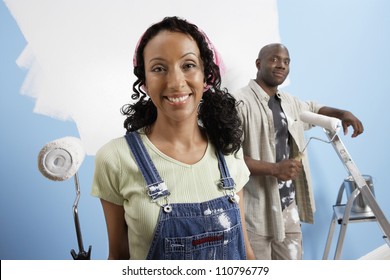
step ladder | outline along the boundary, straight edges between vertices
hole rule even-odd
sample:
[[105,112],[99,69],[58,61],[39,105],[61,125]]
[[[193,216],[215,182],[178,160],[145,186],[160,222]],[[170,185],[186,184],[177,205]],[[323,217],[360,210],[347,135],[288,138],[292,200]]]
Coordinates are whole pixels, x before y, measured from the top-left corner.
[[[346,204],[342,204],[342,199],[344,191],[344,184],[342,184],[339,190],[336,203],[333,207],[333,215],[330,226],[326,244],[323,256],[323,259],[328,259],[328,256],[336,224],[340,224],[340,230],[338,240],[335,251],[334,259],[340,259],[344,240],[348,224],[356,222],[377,222],[383,233],[383,238],[389,247],[390,245],[390,225],[383,212],[379,206],[365,179],[360,173],[344,145],[338,136],[336,132],[325,129],[324,130],[329,139],[329,143],[331,143],[350,176],[356,184],[356,188],[349,197]],[[355,200],[361,193],[366,204],[370,207],[371,211],[363,212],[356,212],[352,211],[352,207]]]

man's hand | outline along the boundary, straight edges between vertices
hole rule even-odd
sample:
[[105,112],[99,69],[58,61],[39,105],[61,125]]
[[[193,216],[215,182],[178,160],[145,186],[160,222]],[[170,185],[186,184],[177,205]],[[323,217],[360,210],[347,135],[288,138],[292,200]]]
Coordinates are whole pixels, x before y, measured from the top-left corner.
[[363,133],[364,129],[362,122],[350,112],[349,111],[345,111],[341,118],[344,134],[345,135],[349,134],[348,133],[348,127],[351,125],[354,131],[351,137],[356,137],[362,133]]
[[272,175],[280,180],[286,181],[289,180],[293,180],[297,178],[302,169],[302,164],[300,161],[293,159],[288,159],[275,163],[274,169],[274,173],[273,171]]

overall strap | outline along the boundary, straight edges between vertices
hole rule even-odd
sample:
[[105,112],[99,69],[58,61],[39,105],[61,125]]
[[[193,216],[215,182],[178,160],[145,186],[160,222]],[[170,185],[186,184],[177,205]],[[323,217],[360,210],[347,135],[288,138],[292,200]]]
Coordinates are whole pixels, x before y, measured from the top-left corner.
[[143,176],[147,184],[147,192],[153,202],[162,197],[166,197],[170,195],[170,193],[167,188],[164,181],[162,180],[145,147],[138,133],[134,131],[125,135],[125,137],[138,165]]
[[[143,176],[147,184],[148,194],[151,197],[152,201],[155,201],[162,197],[166,197],[170,195],[170,193],[166,186],[164,181],[162,180],[145,147],[138,133],[134,131],[125,135],[125,137],[138,165]],[[221,173],[221,177],[219,187],[225,190],[229,190],[233,191],[235,187],[235,183],[229,172],[225,159],[224,155],[219,151],[217,151],[217,156],[219,168]]]
[[225,158],[221,151],[218,150],[217,153],[218,162],[220,171],[221,173],[221,177],[219,187],[220,187],[225,190],[233,190],[235,186],[235,183],[233,179],[230,175],[225,159]]

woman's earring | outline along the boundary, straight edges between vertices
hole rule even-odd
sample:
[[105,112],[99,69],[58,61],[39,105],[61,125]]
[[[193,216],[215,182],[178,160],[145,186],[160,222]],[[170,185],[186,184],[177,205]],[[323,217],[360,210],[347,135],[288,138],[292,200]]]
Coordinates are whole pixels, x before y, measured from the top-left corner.
[[201,119],[200,118],[200,113],[199,115],[201,107],[204,101],[203,98],[202,98],[199,103],[197,108],[198,120],[198,124],[199,126],[203,126],[203,123]]
[[202,98],[199,103],[197,109],[198,114],[199,116],[200,109],[204,101],[203,98]]

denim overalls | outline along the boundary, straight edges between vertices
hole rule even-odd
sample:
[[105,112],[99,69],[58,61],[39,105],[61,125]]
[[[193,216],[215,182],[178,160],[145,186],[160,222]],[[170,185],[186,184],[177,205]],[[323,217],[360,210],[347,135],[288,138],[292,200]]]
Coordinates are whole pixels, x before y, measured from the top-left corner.
[[[221,153],[217,153],[221,178],[219,186],[225,191],[226,195],[222,197],[201,203],[186,203],[170,204],[168,200],[170,193],[164,182],[160,177],[138,133],[134,132],[125,135],[127,141],[147,184],[147,192],[153,202],[161,206],[157,225],[155,231],[154,237],[146,259],[177,260],[246,259],[243,234],[239,209],[233,192],[234,182],[229,173],[224,157]],[[161,200],[165,201],[163,205]]]

